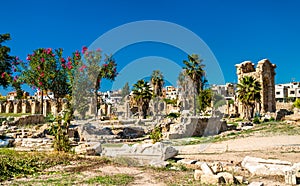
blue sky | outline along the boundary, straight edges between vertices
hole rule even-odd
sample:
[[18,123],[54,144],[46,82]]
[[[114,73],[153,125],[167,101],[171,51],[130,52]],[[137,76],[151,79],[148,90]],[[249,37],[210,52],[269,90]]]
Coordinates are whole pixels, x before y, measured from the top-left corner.
[[[226,82],[236,82],[236,70],[234,65],[246,60],[250,60],[255,63],[264,58],[268,58],[273,63],[277,64],[276,75],[276,83],[290,82],[293,77],[296,81],[300,81],[300,55],[300,35],[300,1],[294,0],[266,0],[262,1],[256,0],[235,1],[231,0],[226,1],[218,0],[205,1],[199,0],[144,0],[123,0],[91,1],[87,0],[41,1],[28,0],[28,1],[11,0],[1,2],[1,15],[0,33],[11,33],[12,40],[5,44],[12,48],[11,54],[25,60],[27,54],[40,47],[63,48],[65,56],[71,55],[71,53],[85,45],[89,46],[101,35],[118,26],[135,21],[152,20],[159,20],[174,23],[188,29],[202,39],[208,46],[216,58],[221,68]],[[169,59],[181,65],[186,54],[176,48],[158,43],[145,42],[129,46],[114,54],[120,70],[134,60],[149,56],[158,56]],[[109,83],[104,82],[102,90],[110,88]],[[1,94],[6,94],[6,91],[1,89]]]

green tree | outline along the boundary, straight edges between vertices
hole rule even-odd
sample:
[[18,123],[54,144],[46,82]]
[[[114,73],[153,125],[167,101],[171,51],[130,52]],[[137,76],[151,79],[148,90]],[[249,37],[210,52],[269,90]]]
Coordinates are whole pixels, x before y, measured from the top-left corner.
[[44,94],[51,90],[54,94],[55,98],[63,97],[70,93],[70,84],[69,84],[66,72],[67,65],[65,65],[66,61],[62,56],[63,49],[58,49],[54,51],[50,48],[46,49],[44,48],[40,48],[33,51],[33,53],[28,55],[25,62],[20,61],[20,65],[17,67],[19,72],[21,72],[20,78],[22,82],[24,82],[30,86],[34,88],[38,88],[41,92],[41,112],[43,115],[43,98]]
[[250,76],[244,76],[240,81],[237,86],[238,88],[237,92],[239,101],[242,103],[244,114],[244,118],[247,119],[253,118],[254,114],[255,105],[261,102],[261,96],[260,92],[261,90],[261,86],[260,84],[254,77]]
[[130,94],[130,89],[129,84],[127,81],[126,83],[122,89],[121,95],[123,100],[124,98],[124,97]]
[[163,74],[159,71],[161,70],[155,70],[152,72],[151,79],[151,84],[153,88],[153,95],[156,96],[162,96],[162,91],[164,83]]
[[[116,76],[117,76],[117,65],[112,55],[108,56],[107,54],[105,58],[102,62],[102,50],[98,49],[94,51],[88,51],[87,47],[83,47],[82,51],[84,59],[82,60],[84,61],[86,66],[85,67],[86,74],[88,79],[91,84],[92,93],[95,100],[97,100],[98,95],[98,91],[100,88],[101,82],[103,78],[113,81],[114,81]],[[95,114],[97,114],[96,107],[97,109],[97,101],[95,101],[95,106],[94,104],[95,110]],[[86,90],[89,91],[91,90]]]
[[138,80],[136,84],[133,85],[133,97],[136,102],[138,106],[139,115],[143,117],[145,119],[147,115],[147,111],[149,107],[149,103],[151,99],[152,95],[152,90],[151,92],[150,86],[148,83],[143,80]]
[[203,64],[202,63],[203,60],[199,58],[200,57],[196,54],[191,54],[193,55],[188,55],[188,60],[184,60],[183,62],[185,66],[185,67],[182,68],[185,70],[185,74],[189,76],[191,80],[192,80],[195,87],[196,94],[199,95],[202,90],[204,89],[204,85],[207,81],[205,78],[205,73],[204,69],[205,65]]
[[16,58],[12,56],[9,55],[10,51],[10,48],[2,44],[5,42],[11,39],[10,34],[6,33],[7,34],[0,34],[0,72],[1,76],[0,81],[0,86],[2,86],[5,88],[11,83],[12,77],[11,78],[12,72],[12,68],[11,70],[12,64],[16,63]]

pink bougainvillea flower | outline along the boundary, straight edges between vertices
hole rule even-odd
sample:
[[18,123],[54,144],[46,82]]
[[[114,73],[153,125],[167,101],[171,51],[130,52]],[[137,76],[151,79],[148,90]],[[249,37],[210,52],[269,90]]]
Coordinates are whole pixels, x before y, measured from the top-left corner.
[[19,60],[19,57],[18,56],[14,59]]
[[52,51],[52,49],[50,48],[47,49],[47,54],[50,54]]
[[64,68],[66,68],[66,65],[64,64],[60,65]]
[[87,50],[88,48],[85,46],[83,46],[82,49],[82,54],[84,54]]
[[74,66],[68,66],[68,68],[70,71],[73,67]]
[[67,61],[63,58],[62,58],[59,60],[63,63],[65,63]]
[[38,66],[37,69],[40,70],[40,66]]
[[26,60],[30,61],[28,60],[31,60],[31,58],[29,54],[26,59]]
[[41,58],[41,62],[45,62],[45,59],[43,58]]
[[98,47],[96,51],[98,52],[101,52],[101,49],[99,48]]
[[69,61],[71,61],[71,57],[69,55],[67,59]]
[[105,67],[109,66],[107,64],[103,64],[104,68]]
[[42,78],[43,76],[44,78],[44,72],[43,72],[40,74]]
[[40,83],[38,84],[42,86],[42,82],[38,82]]
[[17,81],[18,77],[19,76],[15,76],[13,80],[15,83]]
[[1,75],[2,78],[4,78],[6,73],[4,71]]
[[53,52],[52,56],[54,57],[55,55]]

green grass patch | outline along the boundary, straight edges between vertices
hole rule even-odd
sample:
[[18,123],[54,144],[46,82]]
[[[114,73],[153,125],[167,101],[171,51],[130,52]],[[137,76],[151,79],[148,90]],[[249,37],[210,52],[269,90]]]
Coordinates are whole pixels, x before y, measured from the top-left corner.
[[133,181],[134,179],[134,177],[126,174],[115,174],[115,175],[97,176],[93,178],[91,178],[85,181],[86,183],[91,184],[95,184],[112,185],[127,185]]
[[22,177],[26,175],[30,175],[37,174],[41,172],[45,169],[55,165],[62,164],[68,164],[72,160],[74,160],[79,157],[74,155],[63,153],[58,153],[26,152],[19,152],[9,149],[4,148],[0,150],[0,182],[14,177]]
[[262,123],[255,126],[251,129],[240,131],[233,131],[224,135],[219,135],[204,137],[193,137],[180,143],[177,142],[176,146],[177,145],[190,145],[208,143],[212,143],[224,141],[232,139],[240,138],[249,136],[257,134],[264,136],[277,135],[300,135],[300,126],[292,124],[288,124],[284,122],[264,122],[266,123]]

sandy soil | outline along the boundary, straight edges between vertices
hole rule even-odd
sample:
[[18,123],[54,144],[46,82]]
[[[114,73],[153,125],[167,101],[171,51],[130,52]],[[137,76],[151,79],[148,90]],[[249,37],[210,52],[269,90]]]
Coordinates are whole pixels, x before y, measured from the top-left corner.
[[253,136],[225,141],[217,143],[203,144],[198,145],[180,146],[176,147],[179,151],[180,155],[177,157],[187,158],[187,157],[200,160],[207,160],[216,161],[220,160],[225,161],[233,161],[237,162],[242,160],[245,156],[252,156],[256,157],[277,159],[289,161],[294,163],[296,162],[300,162],[300,136],[294,136],[282,135],[280,136],[273,136],[265,137]]

